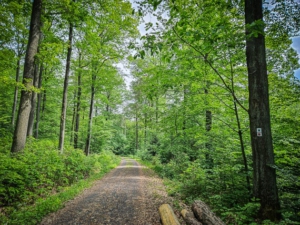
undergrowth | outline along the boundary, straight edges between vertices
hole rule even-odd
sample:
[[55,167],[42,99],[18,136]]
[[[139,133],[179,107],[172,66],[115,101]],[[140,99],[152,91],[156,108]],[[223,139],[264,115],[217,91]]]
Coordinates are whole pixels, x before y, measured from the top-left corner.
[[89,156],[85,156],[82,150],[76,149],[67,146],[62,155],[57,149],[57,143],[50,140],[38,140],[30,139],[25,149],[21,153],[11,155],[7,149],[0,148],[0,224],[36,224],[46,215],[57,210],[62,207],[64,202],[73,198],[85,188],[90,186],[94,180],[98,179],[114,167],[119,164],[120,158],[108,151],[104,151],[99,154],[94,154]]
[[[209,205],[216,214],[221,217],[226,224],[240,225],[249,224],[253,225],[257,224],[270,225],[276,224],[269,221],[260,221],[255,218],[259,209],[260,205],[257,199],[249,199],[249,194],[245,184],[245,175],[239,172],[240,168],[237,165],[226,168],[216,165],[213,171],[202,166],[198,159],[192,162],[184,159],[184,156],[179,156],[171,160],[167,163],[162,163],[159,156],[151,157],[147,154],[141,153],[137,155],[141,159],[142,163],[152,169],[163,178],[169,195],[184,201],[188,204],[192,203],[195,199],[200,199]],[[284,219],[279,224],[283,225],[294,224],[300,224],[299,221],[294,219],[295,214],[290,210],[283,211]],[[282,205],[287,200],[282,196],[281,196]]]

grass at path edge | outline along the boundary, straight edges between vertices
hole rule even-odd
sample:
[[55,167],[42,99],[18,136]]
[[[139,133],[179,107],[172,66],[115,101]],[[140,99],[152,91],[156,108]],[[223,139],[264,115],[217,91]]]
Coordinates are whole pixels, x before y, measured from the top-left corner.
[[66,187],[60,192],[54,195],[52,195],[44,199],[39,199],[34,205],[26,206],[17,211],[13,212],[10,217],[6,224],[9,225],[26,225],[37,224],[47,215],[60,209],[64,207],[64,203],[69,200],[73,199],[78,195],[85,189],[91,187],[95,181],[101,178],[110,171],[119,165],[121,158],[119,158],[118,161],[113,163],[114,164],[107,165],[98,173],[92,175],[88,178],[84,180],[81,180],[74,184],[68,187]]

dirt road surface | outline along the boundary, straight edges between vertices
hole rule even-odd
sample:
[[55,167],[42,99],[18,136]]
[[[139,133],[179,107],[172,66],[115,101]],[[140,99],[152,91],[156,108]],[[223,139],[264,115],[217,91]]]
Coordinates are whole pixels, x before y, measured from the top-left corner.
[[134,160],[130,159],[122,159],[121,164],[109,173],[103,178],[95,183],[90,189],[86,189],[82,194],[71,201],[67,202],[64,208],[55,213],[49,214],[41,223],[41,225],[97,225],[154,225],[161,224],[158,211],[158,207],[163,203],[167,203],[171,204],[170,200],[167,196],[164,186],[159,178],[155,176],[152,171],[142,166]]

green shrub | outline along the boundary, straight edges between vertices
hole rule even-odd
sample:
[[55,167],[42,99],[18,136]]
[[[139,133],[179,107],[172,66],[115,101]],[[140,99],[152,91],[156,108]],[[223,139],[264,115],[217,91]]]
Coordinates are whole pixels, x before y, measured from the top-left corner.
[[136,156],[142,160],[145,161],[149,161],[151,160],[153,156],[151,154],[148,150],[138,150]]
[[[17,215],[19,216],[18,211],[23,207],[30,205],[61,191],[65,187],[89,177],[94,174],[102,174],[108,171],[119,163],[119,158],[115,156],[112,152],[104,151],[99,154],[93,154],[87,157],[82,150],[76,149],[67,146],[62,155],[57,149],[57,143],[50,140],[37,140],[30,138],[24,151],[17,154],[11,154],[7,151],[0,152],[0,205],[1,209],[0,218],[0,224],[4,224]],[[21,216],[24,220],[17,219],[13,224],[36,224],[34,223],[28,223],[28,218],[32,218],[32,213],[25,210]],[[62,204],[53,202],[46,205],[47,211],[53,211]],[[42,207],[38,210],[44,210]]]
[[0,206],[4,206],[9,205],[16,201],[18,201],[24,198],[26,187],[26,178],[28,178],[28,166],[23,162],[15,158],[11,158],[10,156],[6,155],[1,155],[0,160]]

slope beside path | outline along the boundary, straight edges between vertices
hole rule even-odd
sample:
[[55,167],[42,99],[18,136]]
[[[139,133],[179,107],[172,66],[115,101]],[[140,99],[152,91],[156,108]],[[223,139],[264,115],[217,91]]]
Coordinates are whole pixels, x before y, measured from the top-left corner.
[[73,225],[86,224],[91,225],[95,224],[100,225],[104,224],[111,225],[152,225],[161,224],[158,211],[158,207],[164,203],[169,203],[165,189],[160,179],[153,175],[152,171],[142,166],[134,160],[130,159],[123,159],[120,165],[109,173],[103,178],[95,183],[90,189],[87,189],[80,195],[73,200],[66,203],[65,207],[57,212],[50,215],[43,219],[40,225],[49,225],[68,224]]

